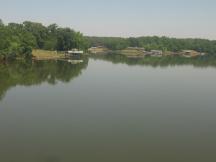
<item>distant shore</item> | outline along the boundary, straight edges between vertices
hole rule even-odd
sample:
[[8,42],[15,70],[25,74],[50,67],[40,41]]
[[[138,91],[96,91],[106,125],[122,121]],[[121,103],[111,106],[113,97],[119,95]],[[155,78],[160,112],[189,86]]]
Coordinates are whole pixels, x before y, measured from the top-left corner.
[[171,51],[153,50],[146,51],[145,48],[133,47],[128,47],[124,49],[120,50],[109,50],[109,49],[105,47],[100,46],[98,47],[93,47],[89,49],[89,53],[92,54],[98,54],[96,55],[105,54],[113,53],[123,55],[130,58],[143,58],[146,56],[157,57],[174,56],[179,56],[187,58],[192,58],[200,56],[205,56],[206,54],[207,53],[203,53],[193,50],[184,50],[176,52]]
[[[190,50],[186,50],[181,52],[173,52],[167,51],[165,52],[157,50],[147,51],[146,51],[142,48],[138,48],[132,47],[121,50],[110,50],[104,47],[100,47],[98,48],[96,47],[88,49],[88,54],[91,55],[105,55],[112,54],[121,55],[130,58],[137,58],[141,59],[147,57],[145,56],[156,57],[177,56],[188,58],[193,58],[201,56],[204,56],[205,54],[197,52],[197,51]],[[35,60],[51,60],[66,59],[65,54],[64,52],[52,51],[46,50],[34,49],[32,52],[32,59]]]

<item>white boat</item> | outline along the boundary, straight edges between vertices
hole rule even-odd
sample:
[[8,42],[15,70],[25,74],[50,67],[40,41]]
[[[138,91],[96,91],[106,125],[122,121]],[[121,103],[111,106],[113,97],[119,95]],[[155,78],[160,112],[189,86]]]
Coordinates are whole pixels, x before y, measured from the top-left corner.
[[68,54],[83,54],[85,52],[81,50],[74,49],[74,50],[67,51]]

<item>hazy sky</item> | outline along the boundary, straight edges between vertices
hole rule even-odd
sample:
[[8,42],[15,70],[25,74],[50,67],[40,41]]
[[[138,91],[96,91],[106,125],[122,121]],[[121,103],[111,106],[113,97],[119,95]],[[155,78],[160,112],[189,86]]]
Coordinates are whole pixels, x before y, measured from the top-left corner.
[[5,23],[12,22],[20,22],[27,20],[41,22],[47,25],[52,23],[56,23],[61,26],[73,28],[82,32],[86,35],[105,36],[122,36],[127,37],[131,36],[162,35],[173,37],[192,37],[216,39],[216,0],[0,0],[0,17]]

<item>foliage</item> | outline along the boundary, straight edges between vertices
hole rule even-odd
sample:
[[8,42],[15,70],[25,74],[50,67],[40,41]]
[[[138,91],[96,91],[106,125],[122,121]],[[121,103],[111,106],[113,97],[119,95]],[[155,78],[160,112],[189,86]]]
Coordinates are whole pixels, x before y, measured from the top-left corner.
[[89,47],[104,46],[112,50],[119,50],[124,49],[129,46],[128,40],[124,38],[114,37],[86,37],[86,39],[87,39],[89,43]]
[[123,49],[127,47],[141,47],[148,51],[151,50],[155,50],[172,51],[174,52],[184,50],[195,50],[199,52],[203,52],[207,53],[211,55],[215,55],[216,57],[216,41],[212,41],[204,39],[178,39],[174,38],[162,37],[152,36],[154,37],[149,37],[127,38],[107,37],[86,37],[89,42],[90,47],[91,46],[103,46],[108,48],[112,50],[116,50]]
[[128,47],[141,47],[148,51],[151,50],[175,51],[188,50],[196,50],[196,51],[208,53],[209,55],[216,56],[216,41],[214,41],[203,39],[180,39],[164,37],[159,37],[155,36],[151,37],[126,38],[114,37],[84,37],[81,33],[69,28],[64,28],[58,27],[55,23],[48,26],[44,26],[43,24],[34,22],[26,21],[20,24],[14,23],[9,23],[6,26],[0,18],[0,59],[4,59],[13,58],[17,56],[22,57],[31,57],[32,49],[37,49],[65,51],[74,48],[85,50],[89,47],[96,46],[103,46],[109,49],[114,50],[120,50],[124,49]]
[[28,57],[31,55],[31,51],[32,49],[36,44],[36,42],[33,35],[25,30],[22,25],[13,23],[11,23],[6,26],[4,25],[0,27],[0,56],[4,58],[9,58],[19,56]]
[[69,28],[59,28],[56,24],[52,24],[47,27],[40,23],[30,22],[31,21],[26,21],[21,24],[13,23],[9,23],[8,25],[4,25],[0,19],[0,58],[8,59],[9,58],[13,58],[17,56],[22,57],[30,57],[33,49],[57,50],[63,51],[68,50],[74,48],[82,49],[86,49],[88,45],[87,44],[86,40],[80,32],[77,32]]
[[0,26],[4,26],[3,22],[0,18]]

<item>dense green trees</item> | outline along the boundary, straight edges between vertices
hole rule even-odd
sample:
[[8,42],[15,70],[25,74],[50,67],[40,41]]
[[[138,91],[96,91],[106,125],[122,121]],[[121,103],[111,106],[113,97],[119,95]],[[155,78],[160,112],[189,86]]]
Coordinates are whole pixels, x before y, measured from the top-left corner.
[[127,38],[111,37],[85,37],[79,32],[77,32],[69,28],[64,28],[58,27],[55,23],[48,26],[44,26],[43,24],[34,22],[26,21],[21,24],[13,23],[9,23],[8,25],[4,25],[4,24],[0,18],[0,59],[4,58],[5,59],[16,56],[27,57],[31,56],[31,52],[33,48],[39,49],[63,51],[68,50],[74,48],[82,49],[86,49],[93,46],[104,46],[112,50],[119,50],[124,49],[128,47],[142,47],[148,50],[156,49],[166,51],[179,51],[188,49],[189,50],[194,50],[207,53],[213,56],[216,56],[216,41],[212,41],[204,39],[180,39],[164,37],[156,37],[158,36],[150,37]]
[[86,37],[87,40],[89,44],[89,47],[98,46],[104,46],[112,50],[120,50],[125,48],[129,46],[129,43],[127,39],[116,37]]
[[31,54],[32,49],[36,44],[36,42],[33,35],[25,30],[22,25],[13,23],[11,23],[6,26],[4,25],[0,26],[0,57],[3,58],[8,58],[18,56],[29,57]]
[[[137,46],[140,47],[140,46],[143,47],[147,49],[158,49],[166,51],[166,50],[171,51],[179,51],[188,49],[191,50],[195,50],[201,52],[205,52],[211,54],[216,54],[216,45],[215,41],[213,41],[202,39],[180,39],[164,37],[139,37],[141,38],[137,38],[138,43]],[[137,45],[130,42],[131,47],[132,46]]]
[[4,25],[2,20],[0,18],[0,26],[3,26]]
[[31,52],[33,48],[39,49],[52,50],[57,50],[62,51],[72,49],[72,48],[85,49],[87,48],[87,44],[86,40],[80,32],[77,32],[69,28],[59,28],[56,24],[52,24],[47,27],[40,23],[30,22],[31,21],[26,21],[21,24],[13,23],[9,23],[8,25],[4,25],[0,19],[0,57],[4,59],[17,56],[26,57],[31,56]]
[[153,49],[167,51],[178,51],[190,49],[188,50],[194,50],[207,53],[211,55],[215,55],[216,57],[216,41],[212,41],[204,39],[180,39],[164,37],[159,37],[155,36],[153,37],[147,37],[129,38],[125,38],[105,37],[87,37],[87,38],[89,42],[90,46],[104,46],[112,50],[117,50],[122,49],[128,47],[142,47],[146,49],[147,51]]

